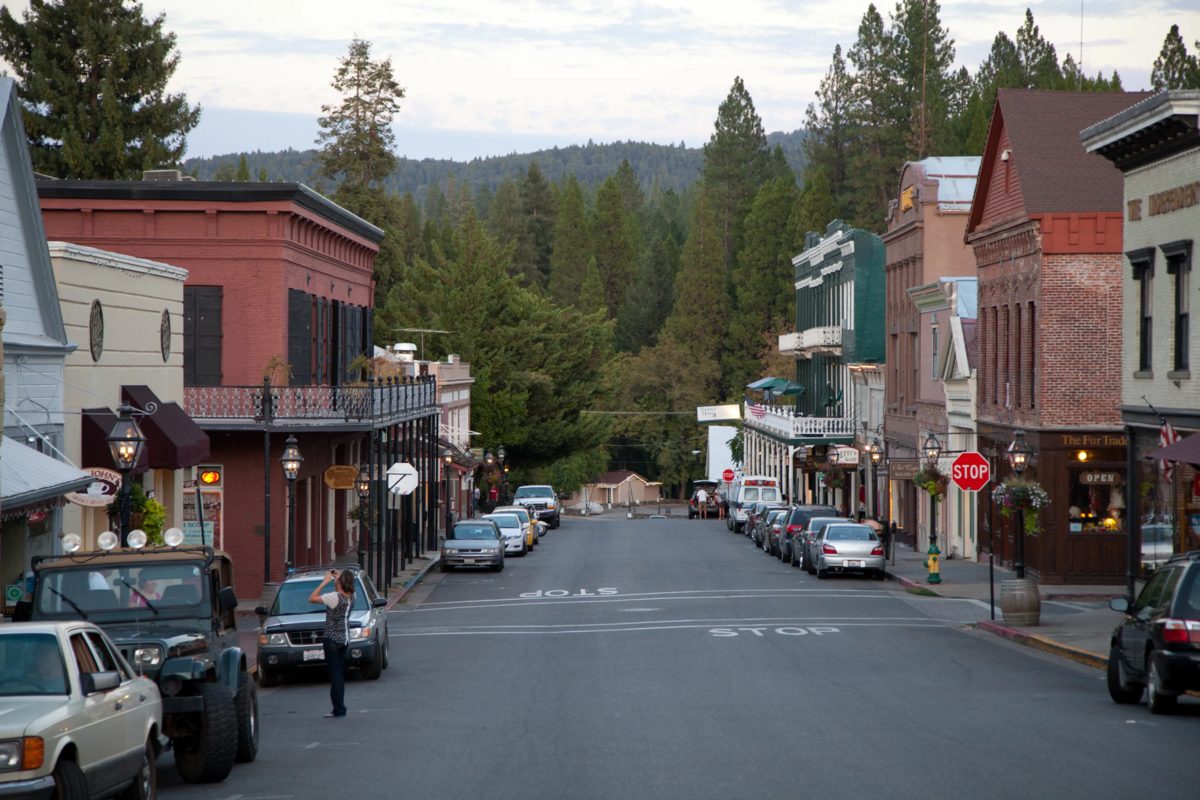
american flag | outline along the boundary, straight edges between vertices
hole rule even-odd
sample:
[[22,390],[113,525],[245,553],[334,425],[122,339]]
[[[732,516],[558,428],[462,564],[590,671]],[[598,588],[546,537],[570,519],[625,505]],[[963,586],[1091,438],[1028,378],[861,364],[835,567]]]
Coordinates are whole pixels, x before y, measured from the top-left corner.
[[[1174,430],[1170,423],[1160,417],[1162,420],[1160,431],[1159,444],[1160,448],[1167,447],[1184,438]],[[1162,460],[1159,463],[1160,470],[1165,481],[1170,482],[1173,480],[1173,462]]]
[[760,420],[765,417],[765,410],[751,399],[744,395],[745,404],[748,410],[755,418]]

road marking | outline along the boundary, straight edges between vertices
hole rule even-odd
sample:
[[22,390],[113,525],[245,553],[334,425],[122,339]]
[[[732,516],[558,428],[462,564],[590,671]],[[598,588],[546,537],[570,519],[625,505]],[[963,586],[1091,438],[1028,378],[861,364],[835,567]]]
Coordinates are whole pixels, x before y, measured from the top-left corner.
[[259,796],[248,796],[240,794],[236,794],[225,798],[221,798],[217,800],[286,800],[295,796],[293,795]]
[[[733,592],[740,594],[787,593],[805,594],[810,593],[857,595],[882,592],[880,589],[859,589],[809,588],[799,589],[778,588],[774,589],[705,589],[658,592],[626,593],[619,596],[623,598],[643,598],[703,594],[723,594]],[[424,606],[436,606],[499,603],[517,603],[527,595],[531,596],[535,593],[526,593],[517,598],[500,598],[473,600],[441,601],[422,604]],[[617,590],[608,590],[610,597]]]
[[[806,635],[812,633],[818,636],[840,632],[839,628],[826,626],[815,626],[806,628],[787,626],[773,629],[775,634],[794,636]],[[764,631],[770,630],[770,626],[760,627],[716,628],[710,629],[709,633],[718,638],[726,638],[739,636],[739,632],[749,632],[758,637],[765,637]]]
[[304,745],[299,745],[304,749],[315,749],[318,747],[345,746],[360,746],[359,743],[330,743],[314,742]]
[[627,608],[625,609],[618,609],[619,612],[629,613],[632,612],[650,612],[664,610],[660,608]]
[[[599,623],[594,627],[587,625],[527,626],[477,626],[461,628],[448,628],[417,629],[407,632],[390,634],[390,638],[443,636],[540,635],[554,635],[588,633],[631,633],[645,631],[655,631],[701,629],[711,629],[714,623],[729,622],[721,620],[701,620],[696,622],[680,621],[658,621],[635,623]],[[835,632],[841,627],[913,627],[944,628],[947,620],[925,620],[910,618],[862,618],[870,621],[849,621],[839,618],[824,617],[805,619],[772,618],[767,626],[752,626],[764,630],[777,626],[788,627],[786,623],[823,621],[837,623],[837,627],[823,626],[809,626],[809,631],[818,628],[823,632]],[[735,623],[749,620],[734,620]]]
[[569,599],[542,599],[536,602],[516,601],[521,605],[513,605],[512,601],[496,600],[488,604],[476,605],[477,601],[464,601],[461,605],[447,603],[437,608],[427,608],[428,604],[413,610],[414,613],[429,612],[459,611],[492,608],[538,607],[548,605],[577,604],[603,604],[636,602],[651,599],[661,602],[700,600],[786,598],[821,599],[895,599],[893,595],[885,592],[872,593],[862,592],[839,593],[836,589],[825,593],[816,593],[821,590],[810,590],[815,593],[801,595],[788,593],[766,594],[745,594],[690,596],[662,596],[653,598],[626,596],[603,599],[599,598],[583,600]]
[[594,592],[589,592],[585,589],[580,589],[578,593],[573,595],[569,590],[539,590],[520,594],[518,598],[533,599],[544,597],[563,597],[574,596],[579,597],[586,596],[590,597],[599,596],[609,596],[619,594],[619,591],[615,588],[600,588]]

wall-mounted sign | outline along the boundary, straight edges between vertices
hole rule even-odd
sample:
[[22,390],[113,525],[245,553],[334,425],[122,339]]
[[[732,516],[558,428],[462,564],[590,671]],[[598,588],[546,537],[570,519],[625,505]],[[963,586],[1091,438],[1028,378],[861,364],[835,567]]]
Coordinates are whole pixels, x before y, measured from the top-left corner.
[[86,507],[104,507],[109,505],[116,496],[120,488],[122,482],[120,473],[105,468],[88,468],[83,471],[93,476],[96,480],[82,491],[69,493],[64,496],[69,502]]
[[907,480],[911,480],[920,472],[921,466],[919,460],[888,460],[888,474],[890,479],[894,481]]
[[848,446],[836,446],[837,456],[837,464],[839,467],[856,466],[860,463],[860,456],[859,452],[856,448]]
[[164,363],[169,361],[171,346],[171,324],[169,311],[164,309],[161,316],[160,325],[160,349]]
[[1087,485],[1115,485],[1122,482],[1121,475],[1119,472],[1111,471],[1091,471],[1081,473],[1080,478],[1080,482]]
[[324,480],[329,489],[340,490],[346,490],[355,489],[359,471],[357,467],[350,465],[335,465],[329,467],[324,474]]
[[711,423],[741,419],[740,410],[740,406],[736,404],[727,404],[729,405],[697,406],[697,422],[702,424],[707,423]]

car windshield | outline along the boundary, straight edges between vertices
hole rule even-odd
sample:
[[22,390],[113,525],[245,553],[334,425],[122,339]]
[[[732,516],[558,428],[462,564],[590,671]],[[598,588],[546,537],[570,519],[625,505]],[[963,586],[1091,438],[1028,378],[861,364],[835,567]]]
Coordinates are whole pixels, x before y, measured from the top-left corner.
[[513,499],[540,498],[552,498],[554,495],[551,487],[528,486],[518,488]]
[[528,513],[525,509],[510,509],[506,508],[503,512],[514,515],[519,517],[522,522],[528,523],[530,520]]
[[[286,581],[279,589],[270,613],[274,616],[278,616],[313,613],[324,613],[326,609],[325,603],[309,603],[308,598],[321,581],[317,579]],[[366,610],[369,606],[364,587],[360,581],[356,581],[355,600],[353,610]],[[326,588],[326,594],[337,591],[331,582]]]
[[96,563],[88,566],[40,571],[36,596],[39,615],[78,618],[83,614],[107,613],[189,608],[194,609],[206,600],[208,592],[204,563],[178,561],[157,563],[108,565],[98,558]]
[[828,529],[826,533],[825,539],[829,541],[877,541],[877,537],[869,528],[857,526],[833,526]]
[[50,634],[0,633],[0,696],[45,695],[64,695],[68,693],[65,667],[57,638]]
[[503,515],[489,516],[484,518],[495,521],[498,526],[502,528],[521,528],[521,522],[519,518],[514,515],[508,514]]
[[470,525],[464,525],[460,524],[454,526],[451,536],[447,539],[462,540],[477,540],[496,539],[497,537],[495,528],[490,525],[482,525],[478,524]]
[[783,517],[786,511],[782,510],[772,510],[769,515],[768,519],[770,522],[774,522]]

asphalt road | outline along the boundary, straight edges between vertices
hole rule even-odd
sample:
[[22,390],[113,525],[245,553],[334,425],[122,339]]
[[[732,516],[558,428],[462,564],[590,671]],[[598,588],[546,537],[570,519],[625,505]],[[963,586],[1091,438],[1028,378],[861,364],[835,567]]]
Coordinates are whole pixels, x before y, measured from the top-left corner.
[[390,614],[391,666],[376,683],[351,677],[347,685],[348,719],[326,720],[328,685],[314,678],[260,694],[262,743],[257,763],[238,766],[226,783],[210,786],[181,785],[168,756],[159,763],[162,794],[168,798],[622,798],[1014,798],[1197,797],[1200,781],[1193,767],[1200,738],[1200,703],[1187,699],[1174,717],[1151,717],[1146,707],[1118,707],[1108,698],[1101,673],[962,627],[987,612],[971,603],[907,596],[890,583],[854,578],[819,580],[765,555],[719,522],[570,520],[548,535],[530,557],[509,559],[503,573],[463,570],[430,579],[437,584]]

